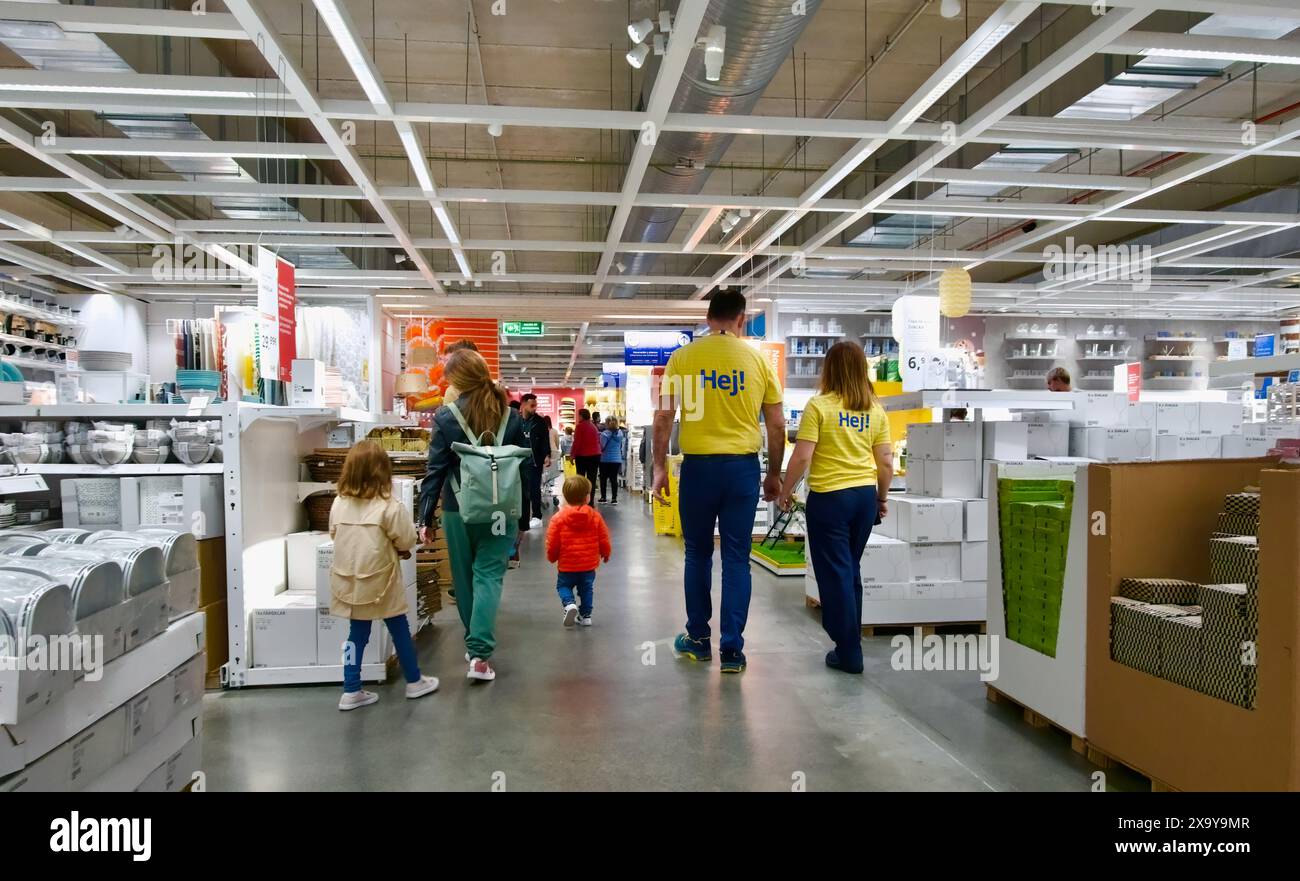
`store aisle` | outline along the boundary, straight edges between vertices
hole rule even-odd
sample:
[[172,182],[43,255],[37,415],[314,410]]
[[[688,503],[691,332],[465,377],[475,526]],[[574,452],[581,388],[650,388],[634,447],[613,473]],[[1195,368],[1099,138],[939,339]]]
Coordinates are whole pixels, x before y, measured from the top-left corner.
[[[750,669],[741,676],[721,677],[716,656],[710,666],[673,658],[671,639],[683,626],[681,546],[676,538],[656,537],[637,495],[603,511],[614,537],[615,560],[598,575],[593,628],[563,628],[552,568],[544,561],[543,531],[533,530],[522,546],[523,565],[508,575],[500,615],[496,682],[471,685],[464,677],[462,630],[453,608],[445,607],[418,641],[423,671],[443,679],[438,695],[406,702],[400,680],[373,687],[382,696],[378,705],[346,714],[336,710],[338,688],[317,686],[210,693],[206,698],[203,765],[211,790],[487,790],[504,782],[506,790],[788,790],[801,778],[808,790],[1087,790],[1095,768],[1071,751],[1063,734],[1027,727],[1016,710],[987,703],[977,674],[892,671],[888,637],[866,641],[866,675],[855,677],[827,671],[822,660],[827,647],[816,613],[804,609],[801,579],[780,580],[756,570],[746,649]],[[1124,786],[1122,772],[1108,772],[1111,786]]]

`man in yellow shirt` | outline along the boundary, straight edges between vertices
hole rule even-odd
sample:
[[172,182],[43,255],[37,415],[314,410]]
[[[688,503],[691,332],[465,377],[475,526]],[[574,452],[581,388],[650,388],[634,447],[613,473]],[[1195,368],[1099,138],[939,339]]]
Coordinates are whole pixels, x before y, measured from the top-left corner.
[[766,429],[769,470],[761,492],[766,501],[774,500],[779,492],[786,431],[782,409],[782,390],[766,358],[740,338],[745,322],[746,298],[737,291],[720,291],[711,299],[707,317],[710,333],[673,353],[666,368],[654,423],[654,467],[653,494],[660,502],[667,502],[667,451],[675,415],[681,410],[679,443],[683,456],[678,498],[685,551],[684,583],[687,614],[686,631],[675,639],[675,651],[698,660],[711,660],[711,595],[714,524],[721,534],[722,600],[720,619],[721,673],[739,673],[745,669],[743,633],[751,595],[749,559],[755,515],[760,493],[760,410]]

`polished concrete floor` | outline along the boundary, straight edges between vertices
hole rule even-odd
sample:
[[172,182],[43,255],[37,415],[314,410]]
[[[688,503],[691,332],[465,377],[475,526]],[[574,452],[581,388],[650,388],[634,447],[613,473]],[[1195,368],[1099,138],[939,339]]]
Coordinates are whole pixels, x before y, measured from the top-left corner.
[[[891,670],[889,637],[866,639],[866,675],[844,675],[823,667],[827,642],[817,613],[804,608],[802,578],[777,579],[756,567],[746,646],[749,668],[742,676],[720,676],[716,659],[709,665],[674,658],[670,645],[684,621],[680,541],[655,535],[638,495],[603,510],[614,537],[614,560],[598,574],[593,628],[563,628],[552,567],[545,561],[542,530],[524,539],[522,567],[509,573],[498,619],[497,681],[472,684],[464,678],[463,631],[454,607],[446,606],[417,640],[423,672],[443,678],[439,693],[416,701],[405,701],[400,679],[376,686],[380,703],[348,714],[336,710],[338,688],[328,685],[210,692],[205,701],[203,763],[211,790],[791,790],[1059,790],[1088,791],[1095,768],[1070,750],[1068,738],[1053,729],[1033,729],[1012,706],[989,704],[976,672],[902,672]],[[1132,787],[1122,771],[1107,772],[1111,788]]]

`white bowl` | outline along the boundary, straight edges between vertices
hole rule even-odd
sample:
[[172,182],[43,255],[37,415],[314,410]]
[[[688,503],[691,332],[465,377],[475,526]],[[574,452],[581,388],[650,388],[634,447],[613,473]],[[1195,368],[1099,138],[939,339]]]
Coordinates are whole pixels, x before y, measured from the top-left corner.
[[135,447],[132,452],[132,458],[135,463],[140,464],[161,464],[166,463],[170,455],[171,450],[170,446],[162,446],[154,448],[149,448]]
[[126,461],[130,456],[132,449],[131,445],[123,443],[96,443],[91,446],[91,452],[94,462],[103,466],[110,466],[120,464]]
[[185,464],[194,466],[204,464],[210,461],[215,445],[208,443],[178,441],[173,448],[178,459]]
[[8,448],[14,464],[44,464],[51,461],[51,446],[44,444]]

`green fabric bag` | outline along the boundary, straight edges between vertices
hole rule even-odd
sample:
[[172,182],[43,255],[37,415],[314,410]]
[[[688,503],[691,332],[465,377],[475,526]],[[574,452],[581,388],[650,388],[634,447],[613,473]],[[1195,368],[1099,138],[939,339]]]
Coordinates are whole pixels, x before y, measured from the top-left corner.
[[[498,442],[504,437],[511,411],[507,407],[496,433],[486,432],[476,437],[454,402],[448,402],[447,406],[471,442],[453,442],[451,448],[460,458],[460,475],[452,474],[452,490],[457,502],[461,519],[467,524],[495,524],[505,529],[520,517],[522,495],[521,466],[532,454],[530,449],[514,445],[503,445]],[[493,445],[483,444],[483,437],[493,433]]]

